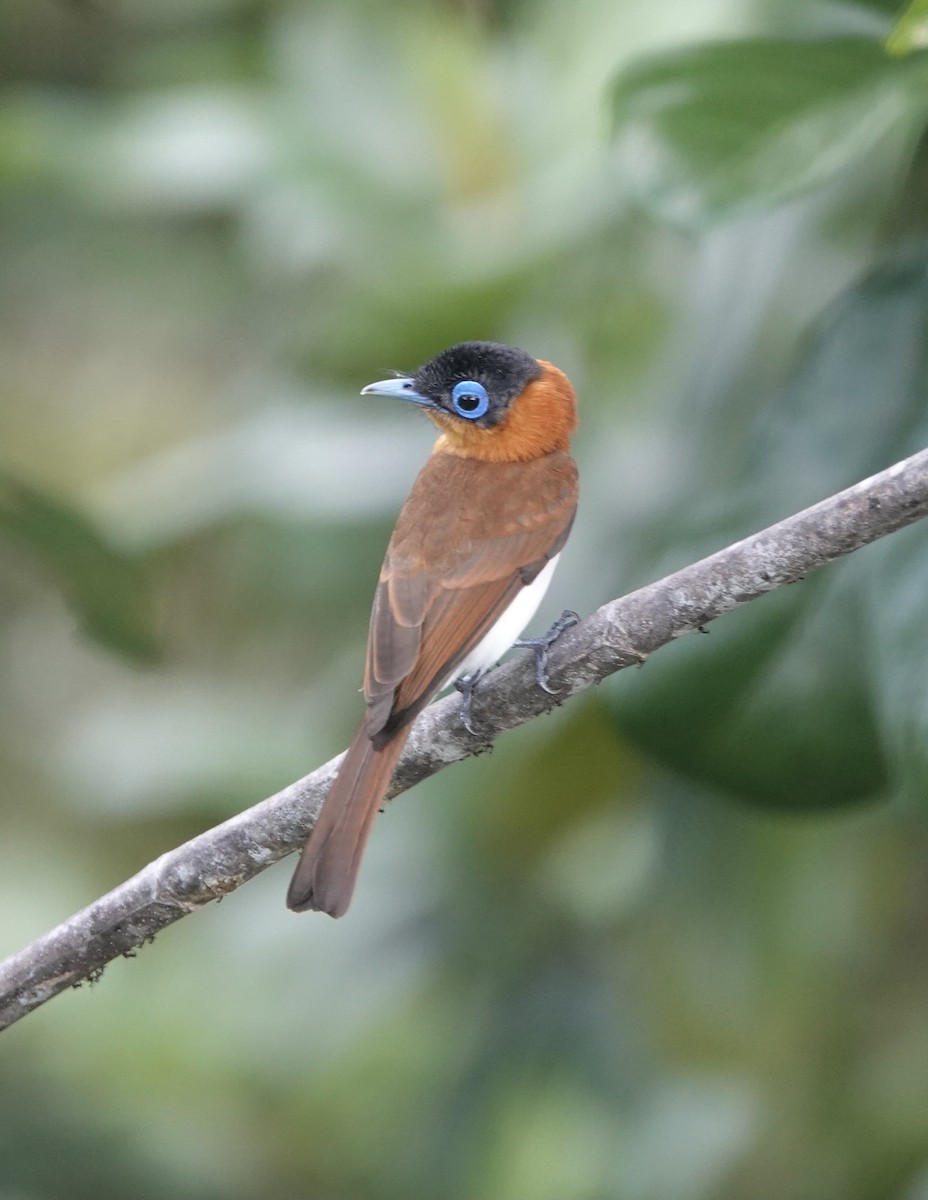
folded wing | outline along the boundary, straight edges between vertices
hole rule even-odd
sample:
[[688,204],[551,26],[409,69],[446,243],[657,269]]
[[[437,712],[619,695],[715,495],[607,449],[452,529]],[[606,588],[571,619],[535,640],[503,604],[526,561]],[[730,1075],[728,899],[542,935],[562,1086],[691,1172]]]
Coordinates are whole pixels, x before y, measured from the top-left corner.
[[549,560],[559,553],[569,533],[577,505],[577,470],[569,454],[556,452],[530,462],[495,463],[443,454],[431,456],[416,480],[388,548],[373,605],[364,687],[368,708],[366,729],[376,745],[413,719],[501,617],[521,588],[531,583]]

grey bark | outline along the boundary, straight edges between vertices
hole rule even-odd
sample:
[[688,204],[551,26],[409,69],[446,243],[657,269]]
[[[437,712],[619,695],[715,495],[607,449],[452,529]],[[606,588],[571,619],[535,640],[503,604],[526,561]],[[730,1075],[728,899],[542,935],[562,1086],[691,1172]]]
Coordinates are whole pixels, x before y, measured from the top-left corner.
[[[434,703],[416,722],[389,793],[393,796],[448,765],[486,749],[498,735],[537,716],[626,666],[644,662],[656,649],[731,610],[928,515],[928,449],[804,511],[624,597],[607,603],[557,641],[549,655],[549,680],[560,693],[553,698],[534,685],[531,660],[527,656],[498,668],[474,695],[474,720],[481,736],[475,738],[460,726],[460,697],[453,695]],[[0,1030],[8,1026],[65,989],[96,978],[110,960],[132,952],[173,922],[231,891],[300,846],[309,832],[342,756],[337,757],[257,805],[161,856],[116,888],[0,964]]]

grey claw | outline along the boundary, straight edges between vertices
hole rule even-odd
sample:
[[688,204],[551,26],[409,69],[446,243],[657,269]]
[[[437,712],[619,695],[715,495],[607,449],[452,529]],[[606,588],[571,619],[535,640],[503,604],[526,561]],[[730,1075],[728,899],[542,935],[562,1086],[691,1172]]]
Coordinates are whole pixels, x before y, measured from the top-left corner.
[[472,702],[473,694],[480,677],[479,672],[460,677],[454,680],[453,686],[462,695],[462,723],[466,731],[475,737],[479,736],[478,731],[474,728],[472,716]]
[[546,633],[536,638],[520,639],[514,643],[514,647],[531,649],[535,656],[535,680],[537,685],[548,694],[554,696],[559,694],[558,690],[550,687],[547,680],[547,651],[566,630],[579,623],[580,619],[579,615],[571,610],[565,610]]

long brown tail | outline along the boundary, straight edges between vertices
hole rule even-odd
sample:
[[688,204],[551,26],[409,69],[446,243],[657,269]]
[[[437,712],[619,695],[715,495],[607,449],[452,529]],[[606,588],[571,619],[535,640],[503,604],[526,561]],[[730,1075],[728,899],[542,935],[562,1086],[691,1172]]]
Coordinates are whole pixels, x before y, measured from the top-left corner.
[[381,749],[374,748],[363,721],[349,748],[302,853],[288,889],[287,904],[294,911],[319,910],[337,918],[345,913],[351,901],[362,856],[374,821],[392,777],[395,766],[409,733],[409,727],[404,727]]

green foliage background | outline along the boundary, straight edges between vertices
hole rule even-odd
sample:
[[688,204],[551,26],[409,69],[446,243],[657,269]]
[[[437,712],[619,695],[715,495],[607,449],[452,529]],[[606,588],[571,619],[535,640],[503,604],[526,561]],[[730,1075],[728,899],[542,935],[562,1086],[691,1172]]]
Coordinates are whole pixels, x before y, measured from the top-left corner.
[[[317,2],[290,0],[9,0],[0,10],[0,790],[0,949],[11,952],[175,844],[280,787],[339,750],[353,730],[370,595],[391,522],[432,436],[418,415],[357,396],[361,385],[467,337],[511,341],[566,368],[582,396],[580,519],[539,625],[566,605],[585,610],[895,462],[928,442],[928,66],[925,4],[777,0]],[[379,823],[354,906],[344,922],[290,915],[282,906],[289,862],[9,1030],[0,1044],[0,1197],[343,1200],[925,1200],[928,1195],[928,528],[914,527],[711,627],[400,800]]]

